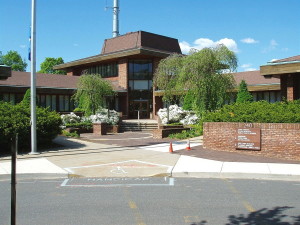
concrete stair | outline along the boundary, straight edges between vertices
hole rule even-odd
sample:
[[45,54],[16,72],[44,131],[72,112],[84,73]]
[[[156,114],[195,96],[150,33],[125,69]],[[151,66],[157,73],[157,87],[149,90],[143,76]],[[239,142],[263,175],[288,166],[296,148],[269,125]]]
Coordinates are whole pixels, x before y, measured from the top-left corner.
[[130,131],[132,132],[147,131],[151,131],[158,128],[158,124],[157,122],[152,120],[150,121],[145,121],[143,120],[139,122],[135,120],[136,121],[132,121],[128,120],[126,121],[122,121],[119,128],[120,132],[126,132]]

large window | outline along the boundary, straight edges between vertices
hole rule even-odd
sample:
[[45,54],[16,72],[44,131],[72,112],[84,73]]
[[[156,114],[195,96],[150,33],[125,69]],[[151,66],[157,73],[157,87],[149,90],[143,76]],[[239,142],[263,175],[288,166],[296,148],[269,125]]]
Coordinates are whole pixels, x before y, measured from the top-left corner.
[[149,114],[152,109],[152,91],[153,65],[152,60],[129,60],[128,64],[129,84],[129,116],[132,118],[149,118]]
[[117,77],[118,75],[118,64],[116,63],[112,63],[110,64],[103,64],[95,66],[88,68],[86,72],[89,74],[97,74],[102,75],[100,76],[104,78],[113,77]]
[[152,67],[152,61],[150,60],[130,60],[129,63],[129,79],[138,80],[152,80],[152,72],[153,74]]

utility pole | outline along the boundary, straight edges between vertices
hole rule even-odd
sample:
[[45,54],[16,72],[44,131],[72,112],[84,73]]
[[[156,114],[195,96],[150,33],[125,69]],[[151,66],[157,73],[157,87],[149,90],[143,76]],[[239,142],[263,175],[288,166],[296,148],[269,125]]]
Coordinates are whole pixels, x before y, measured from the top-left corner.
[[29,154],[37,154],[37,150],[36,129],[36,0],[32,0],[31,29],[31,80],[31,153]]

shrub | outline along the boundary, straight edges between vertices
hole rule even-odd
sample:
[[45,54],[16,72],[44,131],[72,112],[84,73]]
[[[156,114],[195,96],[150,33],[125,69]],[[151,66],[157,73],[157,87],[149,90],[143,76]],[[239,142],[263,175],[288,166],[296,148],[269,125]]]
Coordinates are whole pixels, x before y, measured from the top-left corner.
[[203,122],[231,122],[266,123],[300,123],[300,100],[295,101],[283,102],[269,103],[265,101],[253,102],[236,103],[231,105],[226,105],[220,109],[214,112],[210,112],[206,113],[202,119]]
[[[30,113],[30,108],[24,104],[11,105],[10,103],[0,102],[0,142],[1,150],[6,150],[10,149],[11,138],[15,136],[17,132],[19,136],[19,149],[29,148],[31,141]],[[55,112],[49,111],[48,109],[44,108],[37,107],[36,116],[37,114],[37,124],[36,128],[37,134],[37,142],[38,146],[49,143],[54,138],[61,132],[60,126],[61,124],[61,119],[59,115]]]
[[[170,105],[169,108],[169,124],[172,123],[177,123],[179,122],[184,125],[196,124],[197,123],[199,119],[197,115],[191,111],[188,111],[184,110],[176,105]],[[167,108],[163,108],[165,109],[160,109],[157,114],[160,117],[162,124],[166,124],[168,123],[167,112]]]
[[97,111],[95,115],[92,115],[89,117],[92,123],[105,123],[109,124],[114,125],[118,124],[119,120],[119,113],[114,110],[109,110],[109,111],[106,109],[101,109]]
[[200,136],[203,134],[203,130],[201,125],[193,125],[191,128],[191,130],[183,130],[181,133],[171,134],[168,136],[169,138],[178,139],[186,139],[195,137]]

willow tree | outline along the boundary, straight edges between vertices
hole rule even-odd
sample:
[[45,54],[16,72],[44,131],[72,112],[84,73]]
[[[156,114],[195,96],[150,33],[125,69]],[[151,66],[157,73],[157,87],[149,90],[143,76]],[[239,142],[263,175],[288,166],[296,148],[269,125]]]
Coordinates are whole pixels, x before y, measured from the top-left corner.
[[184,58],[180,74],[178,80],[177,85],[183,86],[189,90],[189,94],[193,96],[195,103],[194,105],[196,110],[201,114],[206,111],[212,111],[217,109],[224,105],[229,98],[229,94],[228,90],[235,88],[235,82],[232,75],[230,73],[236,70],[237,64],[237,60],[236,55],[225,46],[220,45],[214,48],[205,48],[199,51],[196,51]]
[[154,77],[154,85],[158,90],[162,90],[164,94],[163,95],[163,101],[170,103],[171,102],[175,99],[177,94],[180,89],[177,84],[180,72],[182,68],[182,62],[184,57],[181,55],[177,54],[173,54],[168,57],[164,59],[161,60],[155,72]]
[[100,77],[100,75],[96,74],[85,74],[80,77],[77,86],[77,90],[74,96],[73,97],[75,101],[78,105],[78,107],[84,111],[86,115],[91,115],[97,113],[95,112],[103,107],[104,107],[106,98],[113,95],[114,92],[112,86],[110,82]]

